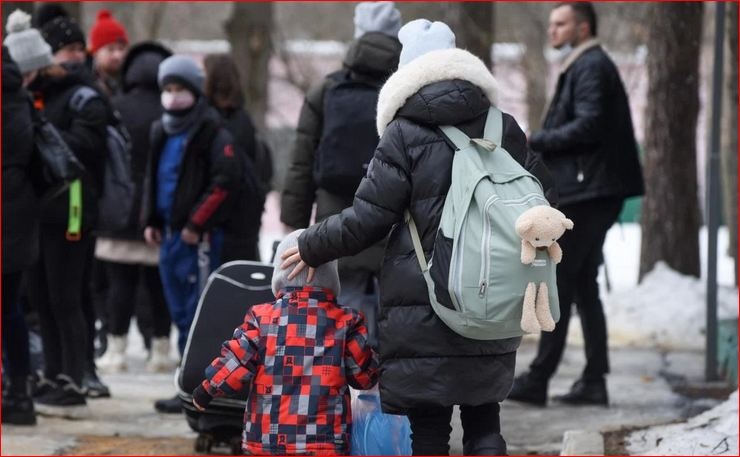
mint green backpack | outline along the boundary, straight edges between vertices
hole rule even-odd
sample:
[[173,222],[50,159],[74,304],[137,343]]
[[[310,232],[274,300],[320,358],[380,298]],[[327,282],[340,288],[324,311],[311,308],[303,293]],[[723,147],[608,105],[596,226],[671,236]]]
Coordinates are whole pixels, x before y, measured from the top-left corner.
[[545,251],[537,251],[536,259],[530,266],[521,263],[521,239],[515,231],[515,220],[525,211],[534,206],[549,205],[538,180],[521,166],[502,146],[503,116],[497,108],[490,107],[482,139],[471,139],[458,129],[451,126],[442,126],[441,130],[457,148],[453,161],[451,186],[445,202],[431,260],[427,265],[416,225],[407,210],[406,216],[416,255],[426,282],[432,307],[441,320],[455,332],[468,338],[482,340],[494,340],[520,336],[524,334],[520,324],[525,290],[529,282],[547,283],[551,314],[556,322],[560,318],[556,281],[556,267]]

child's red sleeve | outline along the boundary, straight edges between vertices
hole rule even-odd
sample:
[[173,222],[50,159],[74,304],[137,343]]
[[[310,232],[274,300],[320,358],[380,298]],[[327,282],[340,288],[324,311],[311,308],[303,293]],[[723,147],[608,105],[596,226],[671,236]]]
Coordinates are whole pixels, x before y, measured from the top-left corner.
[[357,389],[364,390],[370,389],[377,383],[379,374],[377,357],[374,351],[368,343],[368,333],[362,313],[353,311],[353,317],[352,322],[348,330],[345,345],[345,375],[349,385]]
[[206,379],[202,385],[211,396],[233,396],[247,386],[256,372],[260,361],[260,325],[253,308],[246,314],[243,324],[236,329],[232,339],[223,343],[221,350],[221,356],[214,359],[212,363],[206,368]]

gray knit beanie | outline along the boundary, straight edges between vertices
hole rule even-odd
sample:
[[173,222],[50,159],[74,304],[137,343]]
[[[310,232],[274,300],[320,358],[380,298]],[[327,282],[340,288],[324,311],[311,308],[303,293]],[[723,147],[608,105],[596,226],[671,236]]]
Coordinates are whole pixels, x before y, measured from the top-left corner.
[[390,36],[396,38],[402,23],[401,14],[395,6],[394,2],[388,1],[382,1],[380,2],[363,2],[358,4],[355,9],[354,21],[355,27],[354,37],[357,39],[369,32],[379,32]]
[[193,92],[196,97],[203,93],[204,80],[205,78],[203,70],[199,67],[195,60],[188,56],[182,55],[174,55],[160,62],[158,73],[158,83],[161,90],[166,84],[173,83],[177,83],[182,85]]
[[[277,295],[279,291],[287,287],[302,287],[307,285],[308,268],[304,268],[294,279],[288,280],[288,275],[292,272],[294,265],[292,265],[286,269],[281,269],[280,264],[284,261],[280,258],[287,249],[298,245],[298,237],[305,230],[301,229],[288,234],[280,243],[276,249],[274,263],[274,270],[272,278],[272,289],[274,294]],[[315,269],[314,277],[311,286],[333,290],[336,298],[340,293],[340,285],[337,267],[337,261],[335,260],[321,265]]]
[[418,19],[405,24],[399,31],[398,38],[402,45],[402,49],[399,62],[399,68],[405,65],[414,59],[432,51],[446,49],[453,49],[456,47],[455,36],[451,29],[443,22],[434,22],[424,19]]
[[6,28],[8,34],[5,38],[3,44],[7,47],[11,57],[17,64],[21,73],[24,74],[52,65],[53,61],[51,46],[43,39],[40,33],[37,29],[31,28],[31,16],[20,10],[16,10],[8,16]]

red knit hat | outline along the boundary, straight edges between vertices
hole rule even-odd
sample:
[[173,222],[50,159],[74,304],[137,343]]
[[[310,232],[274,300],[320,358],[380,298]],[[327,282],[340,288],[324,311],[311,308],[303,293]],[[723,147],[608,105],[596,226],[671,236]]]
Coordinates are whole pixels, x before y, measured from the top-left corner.
[[91,43],[90,48],[90,52],[94,54],[102,47],[115,42],[121,42],[125,44],[129,42],[126,30],[123,25],[114,19],[109,11],[105,9],[101,9],[97,14],[96,21],[91,29],[90,36]]

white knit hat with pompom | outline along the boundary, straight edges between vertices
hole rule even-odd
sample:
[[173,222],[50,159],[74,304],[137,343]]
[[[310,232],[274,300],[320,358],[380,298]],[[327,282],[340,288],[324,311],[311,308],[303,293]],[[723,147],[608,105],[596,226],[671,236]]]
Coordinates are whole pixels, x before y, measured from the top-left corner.
[[16,10],[9,15],[6,26],[7,34],[3,43],[7,47],[11,57],[17,64],[22,74],[25,74],[48,66],[53,63],[51,46],[44,40],[39,31],[31,27],[31,16],[21,10]]

